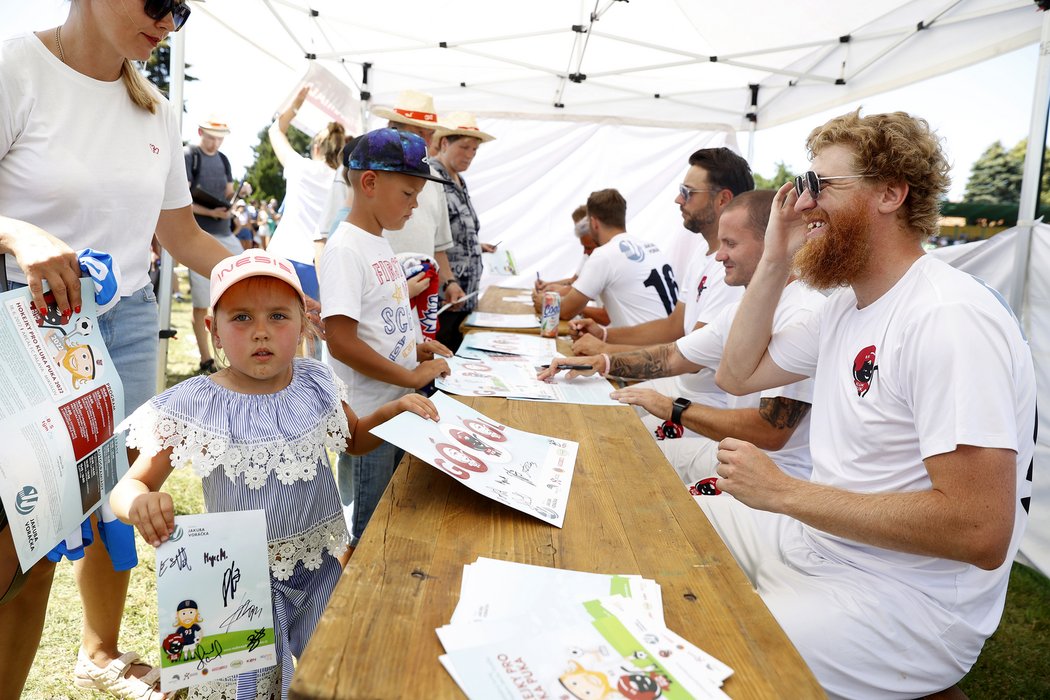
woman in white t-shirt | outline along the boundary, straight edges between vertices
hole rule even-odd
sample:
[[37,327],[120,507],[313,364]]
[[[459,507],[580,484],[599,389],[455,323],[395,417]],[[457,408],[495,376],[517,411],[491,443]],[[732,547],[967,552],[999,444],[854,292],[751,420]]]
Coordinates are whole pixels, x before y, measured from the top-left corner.
[[287,131],[293,119],[308,96],[309,86],[301,89],[292,103],[269,128],[269,137],[276,156],[283,167],[287,186],[282,217],[267,247],[267,251],[290,260],[296,269],[304,292],[315,301],[319,296],[319,286],[314,262],[324,240],[318,235],[320,219],[327,205],[333,181],[341,161],[341,154],[346,138],[344,127],[337,122],[332,122],[315,136],[310,147],[311,157],[301,156],[291,145],[287,137]]
[[[0,243],[10,287],[28,285],[37,307],[44,306],[42,283],[47,282],[61,311],[79,312],[81,302],[77,250],[89,247],[110,254],[119,269],[118,303],[98,317],[98,325],[123,384],[125,410],[129,413],[154,394],[159,330],[157,304],[149,278],[152,235],[177,259],[205,277],[229,252],[197,226],[192,215],[177,115],[164,98],[141,75],[130,61],[147,61],[157,44],[186,21],[190,6],[170,0],[72,0],[68,17],[61,26],[0,41]],[[136,563],[133,533],[120,523],[90,516],[81,530],[24,573],[16,568],[10,530],[0,522],[0,595],[15,599],[0,606],[0,697],[19,697],[33,661],[42,631],[55,562],[63,556],[75,559],[74,570],[84,608],[84,631],[73,679],[79,686],[102,689],[118,697],[160,698],[156,671],[136,661],[137,653],[122,654],[116,645],[131,569]],[[97,535],[106,546],[88,546]],[[20,592],[13,591],[24,577]]]

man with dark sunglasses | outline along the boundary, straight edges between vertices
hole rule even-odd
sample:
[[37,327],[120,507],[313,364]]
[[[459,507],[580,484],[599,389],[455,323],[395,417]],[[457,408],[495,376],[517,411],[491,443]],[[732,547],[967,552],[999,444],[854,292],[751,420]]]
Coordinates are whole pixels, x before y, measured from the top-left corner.
[[[1035,380],[1031,355],[1016,319],[1000,296],[981,282],[924,254],[922,242],[937,231],[938,201],[949,188],[949,167],[938,139],[925,121],[901,112],[860,117],[859,110],[833,119],[809,134],[812,170],[779,190],[773,205],[763,256],[735,318],[716,379],[730,392],[742,394],[812,376],[815,381],[810,439],[814,467],[809,481],[786,476],[750,443],[728,437],[720,443],[717,487],[734,498],[704,496],[696,498],[830,697],[915,698],[948,689],[969,670],[1001,617],[1011,564],[1027,522],[1035,428]],[[805,322],[771,331],[770,320],[787,276],[794,273],[813,286],[833,290],[821,312]]]

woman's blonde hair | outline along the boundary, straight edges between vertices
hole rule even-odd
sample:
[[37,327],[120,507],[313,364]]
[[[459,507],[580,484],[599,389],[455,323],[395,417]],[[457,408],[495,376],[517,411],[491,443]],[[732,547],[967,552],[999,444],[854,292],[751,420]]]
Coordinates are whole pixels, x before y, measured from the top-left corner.
[[341,163],[342,148],[346,140],[346,133],[343,125],[337,122],[330,122],[326,128],[317,134],[313,141],[313,145],[322,154],[327,165],[333,169],[337,169]]
[[154,114],[160,100],[157,92],[153,85],[139,72],[131,61],[125,58],[121,68],[121,77],[130,98],[136,105]]

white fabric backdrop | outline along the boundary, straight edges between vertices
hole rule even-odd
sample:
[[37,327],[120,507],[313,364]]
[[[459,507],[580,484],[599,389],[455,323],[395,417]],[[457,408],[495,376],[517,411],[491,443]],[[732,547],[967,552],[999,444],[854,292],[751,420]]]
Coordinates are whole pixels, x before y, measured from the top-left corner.
[[[1050,269],[1050,225],[1040,224],[1033,228],[1029,265],[1028,286],[1025,292],[1024,325],[1035,362],[1038,396],[1046,397],[1050,391],[1050,279],[1038,271]],[[1017,560],[1050,575],[1050,479],[1045,471],[1050,455],[1050,416],[1045,405],[1039,412],[1038,434],[1033,475],[1033,492],[1027,529]],[[1014,282],[1013,269],[1017,229],[1010,229],[986,241],[939,249],[933,253],[951,264],[980,278],[1008,298]]]
[[680,280],[683,273],[676,268],[684,264],[701,237],[685,230],[676,204],[677,188],[688,168],[688,156],[699,148],[725,146],[736,150],[735,132],[702,130],[684,125],[672,127],[635,125],[611,119],[603,122],[582,122],[508,117],[479,119],[480,129],[498,138],[481,145],[470,169],[464,174],[481,224],[480,239],[513,251],[519,274],[516,278],[485,276],[483,283],[507,286],[530,286],[538,271],[545,280],[566,277],[574,273],[583,253],[573,232],[571,213],[593,190],[616,188],[628,200],[627,223],[629,232],[657,243],[670,257]]

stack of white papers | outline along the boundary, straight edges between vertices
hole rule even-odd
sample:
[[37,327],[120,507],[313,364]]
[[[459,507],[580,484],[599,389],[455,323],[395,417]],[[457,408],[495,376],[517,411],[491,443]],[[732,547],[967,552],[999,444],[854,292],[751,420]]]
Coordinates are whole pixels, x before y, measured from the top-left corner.
[[535,313],[519,314],[505,314],[475,311],[468,315],[465,321],[466,325],[481,328],[540,328],[539,319]]
[[469,698],[518,698],[523,697],[633,699],[726,698],[720,687],[733,670],[664,627],[659,585],[654,581],[631,575],[607,575],[556,569],[481,558],[464,568],[460,600],[450,624],[436,630],[446,653],[439,660]]

